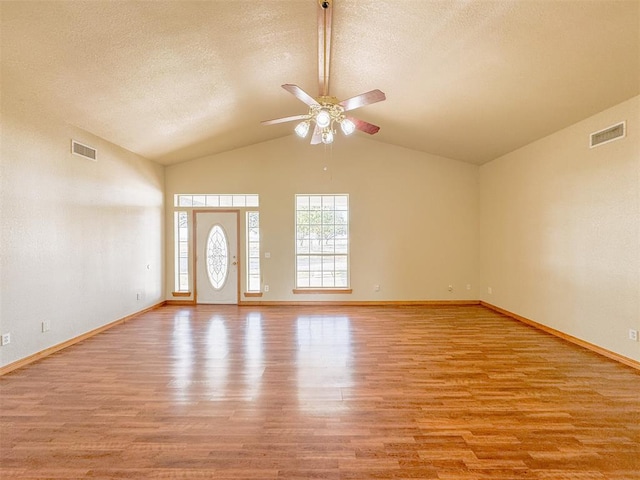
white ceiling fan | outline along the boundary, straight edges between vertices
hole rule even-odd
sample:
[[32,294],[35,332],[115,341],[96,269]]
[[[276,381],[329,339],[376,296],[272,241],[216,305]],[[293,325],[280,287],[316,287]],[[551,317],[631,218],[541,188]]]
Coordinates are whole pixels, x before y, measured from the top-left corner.
[[307,136],[312,123],[314,126],[310,144],[329,144],[333,142],[336,124],[346,136],[352,134],[356,129],[369,134],[374,134],[378,132],[380,127],[359,119],[344,114],[363,106],[386,100],[385,94],[377,89],[340,101],[336,98],[329,95],[329,80],[332,14],[334,0],[318,0],[318,56],[319,96],[314,98],[297,85],[291,84],[281,85],[284,89],[309,106],[309,113],[262,121],[262,125],[270,125],[292,121],[301,120],[295,128],[296,134],[303,138]]

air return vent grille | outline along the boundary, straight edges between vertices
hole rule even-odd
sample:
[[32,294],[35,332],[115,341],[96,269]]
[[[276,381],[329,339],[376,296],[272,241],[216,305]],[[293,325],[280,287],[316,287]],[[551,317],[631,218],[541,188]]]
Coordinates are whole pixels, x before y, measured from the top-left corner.
[[71,150],[73,154],[74,154],[93,161],[97,161],[97,150],[94,148],[80,143],[72,139]]
[[615,125],[609,127],[605,129],[595,132],[590,135],[590,148],[591,148],[620,139],[625,137],[626,127],[626,122],[623,121]]

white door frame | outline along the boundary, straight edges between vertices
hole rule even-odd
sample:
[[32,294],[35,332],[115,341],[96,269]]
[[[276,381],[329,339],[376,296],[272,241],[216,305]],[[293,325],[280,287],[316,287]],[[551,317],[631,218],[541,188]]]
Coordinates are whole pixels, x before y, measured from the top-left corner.
[[197,283],[197,273],[198,263],[197,259],[198,255],[197,232],[197,215],[200,213],[234,213],[236,216],[236,231],[237,273],[236,298],[236,305],[238,305],[240,301],[241,271],[242,265],[240,259],[240,209],[193,209],[193,233],[192,237],[194,254],[193,257],[193,269],[194,299],[194,303],[197,304],[197,296],[198,292]]

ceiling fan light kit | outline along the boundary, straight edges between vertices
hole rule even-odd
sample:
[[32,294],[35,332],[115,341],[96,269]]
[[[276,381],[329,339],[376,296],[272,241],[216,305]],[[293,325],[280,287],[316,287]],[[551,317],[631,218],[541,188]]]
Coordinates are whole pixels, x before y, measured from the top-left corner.
[[355,130],[355,124],[344,115],[344,108],[338,104],[325,103],[318,105],[311,105],[308,116],[308,118],[299,123],[295,128],[295,133],[302,138],[306,138],[310,129],[311,122],[315,123],[317,129],[319,129],[321,141],[325,144],[332,143],[336,130],[334,125],[338,124],[345,135],[351,135]]
[[332,144],[337,124],[345,135],[351,135],[356,129],[368,134],[374,134],[378,132],[380,127],[355,118],[346,116],[345,112],[370,104],[385,100],[387,96],[381,91],[376,89],[340,102],[334,97],[329,96],[329,73],[332,13],[334,0],[324,1],[318,0],[318,66],[320,94],[316,99],[297,86],[289,83],[281,87],[309,106],[308,114],[290,116],[261,122],[264,126],[298,120],[303,120],[296,125],[294,131],[299,137],[306,138],[311,128],[311,123],[315,124],[311,138],[311,144]]

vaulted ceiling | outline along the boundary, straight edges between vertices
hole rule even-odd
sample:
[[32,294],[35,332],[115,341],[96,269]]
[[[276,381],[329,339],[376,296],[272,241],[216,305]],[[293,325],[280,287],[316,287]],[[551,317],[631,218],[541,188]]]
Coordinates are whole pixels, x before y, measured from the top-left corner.
[[[101,1],[1,1],[2,92],[26,102],[34,102],[68,122],[141,155],[167,165],[292,134],[293,123],[262,127],[260,120],[305,113],[307,107],[279,86],[294,82],[311,94],[317,94],[317,0]],[[341,100],[375,88],[385,91],[388,100],[357,110],[356,116],[382,127],[373,139],[479,165],[640,93],[640,1],[574,0],[433,1],[423,0],[333,0],[333,32],[330,93]],[[349,140],[338,133],[334,147]]]

